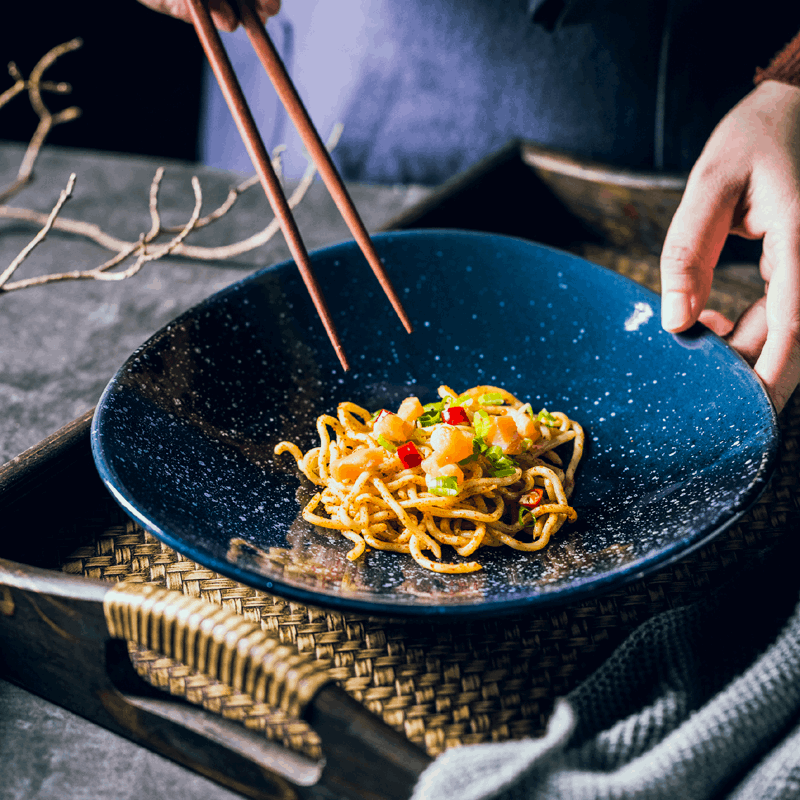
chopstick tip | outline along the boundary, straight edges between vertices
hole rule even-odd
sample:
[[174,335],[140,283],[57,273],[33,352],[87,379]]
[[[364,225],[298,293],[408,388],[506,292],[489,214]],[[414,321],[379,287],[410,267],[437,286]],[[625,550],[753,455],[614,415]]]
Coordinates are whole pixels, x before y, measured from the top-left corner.
[[334,343],[334,348],[337,356],[344,372],[349,372],[350,366],[346,356],[342,348]]

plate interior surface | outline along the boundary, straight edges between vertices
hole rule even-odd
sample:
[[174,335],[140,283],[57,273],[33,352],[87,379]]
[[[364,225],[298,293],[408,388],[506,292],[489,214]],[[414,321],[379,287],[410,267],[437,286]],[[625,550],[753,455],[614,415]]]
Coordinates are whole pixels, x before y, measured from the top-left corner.
[[[407,335],[353,242],[319,250],[310,257],[353,369],[343,373],[292,262],[267,268],[215,295],[175,320],[138,349],[110,382],[98,406],[92,429],[92,447],[102,480],[129,514],[166,543],[203,565],[254,587],[312,604],[404,617],[423,615],[495,615],[577,600],[617,587],[686,554],[732,523],[759,497],[775,466],[779,437],[775,410],[751,369],[723,341],[700,326],[678,337],[660,329],[658,296],[627,279],[571,255],[517,239],[454,231],[414,231],[375,236],[375,244],[416,328]],[[314,420],[347,399],[371,410],[396,407],[409,394],[431,402],[442,383],[458,392],[478,384],[500,385],[536,407],[563,411],[583,425],[588,440],[571,501],[579,514],[543,552],[527,554],[502,548],[477,551],[483,570],[465,575],[438,575],[420,568],[409,556],[373,551],[354,563],[346,559],[350,544],[338,534],[310,527],[299,514],[314,490],[298,473],[292,456],[272,454],[276,443],[289,439],[305,450],[319,443]]]

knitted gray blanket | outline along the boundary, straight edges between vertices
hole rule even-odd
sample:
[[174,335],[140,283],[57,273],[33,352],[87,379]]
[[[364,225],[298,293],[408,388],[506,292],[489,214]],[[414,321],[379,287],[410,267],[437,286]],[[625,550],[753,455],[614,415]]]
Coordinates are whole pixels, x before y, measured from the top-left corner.
[[595,800],[702,800],[726,797],[735,800],[789,800],[800,796],[800,580],[796,569],[798,548],[792,543],[765,557],[737,579],[696,604],[663,613],[639,627],[594,674],[556,705],[544,738],[461,747],[444,753],[420,777],[413,800]]

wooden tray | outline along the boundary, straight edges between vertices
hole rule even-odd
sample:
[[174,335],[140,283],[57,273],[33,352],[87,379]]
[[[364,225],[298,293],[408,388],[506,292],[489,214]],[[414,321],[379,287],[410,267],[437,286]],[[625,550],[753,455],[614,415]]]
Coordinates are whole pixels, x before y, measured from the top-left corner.
[[[292,604],[218,576],[165,547],[124,517],[97,477],[89,446],[90,414],[84,415],[0,469],[0,675],[250,797],[312,797],[321,786],[338,797],[405,798],[428,760],[449,746],[535,735],[544,730],[554,698],[576,686],[639,623],[663,610],[693,601],[798,527],[800,404],[796,395],[782,416],[784,447],[776,477],[756,508],[712,544],[642,582],[595,600],[524,617],[465,625],[390,622]],[[575,251],[657,289],[658,273],[653,243],[663,235],[681,178],[621,174],[571,160],[532,145],[513,143],[444,187],[388,227],[457,227],[517,235]],[[735,316],[761,291],[749,268],[716,282],[711,304]],[[264,651],[252,644],[263,630],[276,641],[288,666],[266,674]],[[178,625],[173,618],[188,597],[206,601]],[[622,230],[614,215],[649,222]],[[125,579],[127,588],[110,592],[113,582]]]

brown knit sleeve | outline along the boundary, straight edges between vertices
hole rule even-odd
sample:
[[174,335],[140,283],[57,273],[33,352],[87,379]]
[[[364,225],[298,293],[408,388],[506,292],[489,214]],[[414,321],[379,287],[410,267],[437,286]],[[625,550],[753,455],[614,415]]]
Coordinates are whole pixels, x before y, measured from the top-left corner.
[[795,86],[800,87],[800,32],[772,59],[768,67],[757,69],[754,81],[756,86],[765,80],[773,80]]

